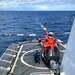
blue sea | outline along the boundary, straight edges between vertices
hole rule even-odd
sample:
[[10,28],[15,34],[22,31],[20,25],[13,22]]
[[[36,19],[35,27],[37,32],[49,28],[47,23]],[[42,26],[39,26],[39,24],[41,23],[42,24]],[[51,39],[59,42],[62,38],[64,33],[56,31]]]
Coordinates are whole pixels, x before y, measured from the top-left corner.
[[[28,34],[32,33],[39,34],[37,33],[42,34],[46,32],[40,27],[39,23],[42,23],[46,28],[46,23],[48,23],[48,30],[52,32],[58,32],[56,33],[60,32],[68,32],[70,31],[72,26],[69,21],[71,15],[75,14],[75,11],[0,11],[0,34],[5,34],[10,33],[15,34],[13,33],[18,34],[23,34],[30,33]],[[17,43],[23,41],[24,39],[29,40],[36,39],[39,37],[25,37],[25,36],[23,37],[19,36],[21,37],[17,36],[12,36],[8,37],[10,36],[4,37],[6,36],[0,36],[0,56],[2,55],[4,51],[8,48],[8,46],[14,43]],[[56,37],[60,39],[65,42],[67,42],[68,38],[69,35],[64,35],[60,34],[62,35],[57,34],[59,35],[56,34]],[[44,37],[44,36],[45,35],[41,36]]]

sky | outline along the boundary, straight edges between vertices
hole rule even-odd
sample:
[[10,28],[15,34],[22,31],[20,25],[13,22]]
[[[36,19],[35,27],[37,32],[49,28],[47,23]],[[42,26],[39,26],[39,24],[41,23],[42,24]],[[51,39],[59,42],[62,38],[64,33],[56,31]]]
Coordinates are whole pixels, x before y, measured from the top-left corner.
[[75,0],[0,0],[0,10],[7,11],[63,11],[61,10],[68,11],[75,11]]

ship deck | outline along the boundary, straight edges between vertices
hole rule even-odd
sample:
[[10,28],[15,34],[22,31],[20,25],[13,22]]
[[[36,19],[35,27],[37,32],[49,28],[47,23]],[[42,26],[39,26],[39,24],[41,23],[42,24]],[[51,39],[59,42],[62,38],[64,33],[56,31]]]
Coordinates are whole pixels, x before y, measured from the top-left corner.
[[[17,50],[16,57],[15,56],[14,61],[12,63],[11,67],[12,67],[8,73],[7,75],[12,75],[10,74],[17,75],[53,75],[50,69],[46,66],[42,60],[41,58],[40,63],[35,63],[34,58],[34,56],[33,55],[36,50],[39,50],[41,56],[41,54],[42,46],[40,44],[40,42],[39,44],[36,40],[35,42],[22,42],[18,44],[16,44],[12,46],[11,45],[8,49],[12,51],[13,48],[14,52],[16,52]],[[61,43],[59,46],[60,48],[61,53],[60,51],[61,59],[62,61],[63,53],[63,52],[65,48],[63,46],[65,46],[64,44],[62,47],[62,43],[61,42],[58,43]],[[16,49],[15,49],[15,46],[20,48]],[[5,74],[7,72],[6,70]],[[2,75],[4,75],[3,73]]]
[[42,49],[40,45],[41,44],[34,42],[36,43],[33,43],[23,44],[23,47],[20,55],[16,66],[14,70],[13,75],[29,75],[34,72],[49,72],[49,70],[46,66],[45,64],[44,66],[44,63],[41,58],[40,65],[39,63],[35,63],[33,54],[35,54],[33,53],[37,50],[41,51]]

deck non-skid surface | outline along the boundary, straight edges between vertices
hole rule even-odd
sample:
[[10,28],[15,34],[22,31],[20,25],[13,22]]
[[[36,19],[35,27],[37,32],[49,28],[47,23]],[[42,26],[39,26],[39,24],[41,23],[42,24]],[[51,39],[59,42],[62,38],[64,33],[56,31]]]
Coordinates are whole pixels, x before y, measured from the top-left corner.
[[39,43],[26,43],[28,44],[24,44],[19,58],[13,73],[13,75],[29,75],[34,72],[49,72],[50,71],[46,66],[42,60],[42,58],[39,65],[39,63],[35,63],[33,53],[34,55],[34,52],[38,49],[40,52],[42,50],[41,45],[40,47]]
[[[36,43],[31,43],[23,44],[23,48],[22,49],[18,60],[16,66],[14,70],[13,75],[30,75],[31,73],[40,72],[50,72],[50,69],[46,66],[42,60],[41,58],[40,63],[39,65],[39,63],[35,63],[33,53],[34,55],[34,52],[38,49],[40,51],[40,55],[41,55],[41,51],[42,49],[40,45],[41,44],[34,42]],[[63,51],[64,48],[62,49],[61,45],[60,47]],[[33,74],[31,75],[35,75],[37,74]],[[54,75],[52,74],[50,74],[50,75]],[[44,75],[44,74],[40,74],[43,75]],[[61,52],[61,54],[62,54],[62,53]],[[39,74],[38,73],[38,75],[39,75]],[[47,74],[45,74],[45,75],[46,75]],[[49,74],[48,74],[48,75],[49,75]]]

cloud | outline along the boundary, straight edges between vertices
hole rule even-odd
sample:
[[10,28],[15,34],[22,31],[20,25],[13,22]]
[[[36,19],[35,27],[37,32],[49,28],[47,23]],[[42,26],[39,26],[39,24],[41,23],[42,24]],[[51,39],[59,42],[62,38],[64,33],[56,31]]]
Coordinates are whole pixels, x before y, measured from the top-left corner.
[[75,1],[73,0],[0,0],[0,10],[22,10],[26,11],[24,10],[28,11],[32,10],[30,11],[35,10],[36,11],[37,10],[41,10],[39,11],[44,10],[44,11],[49,10],[75,10]]

